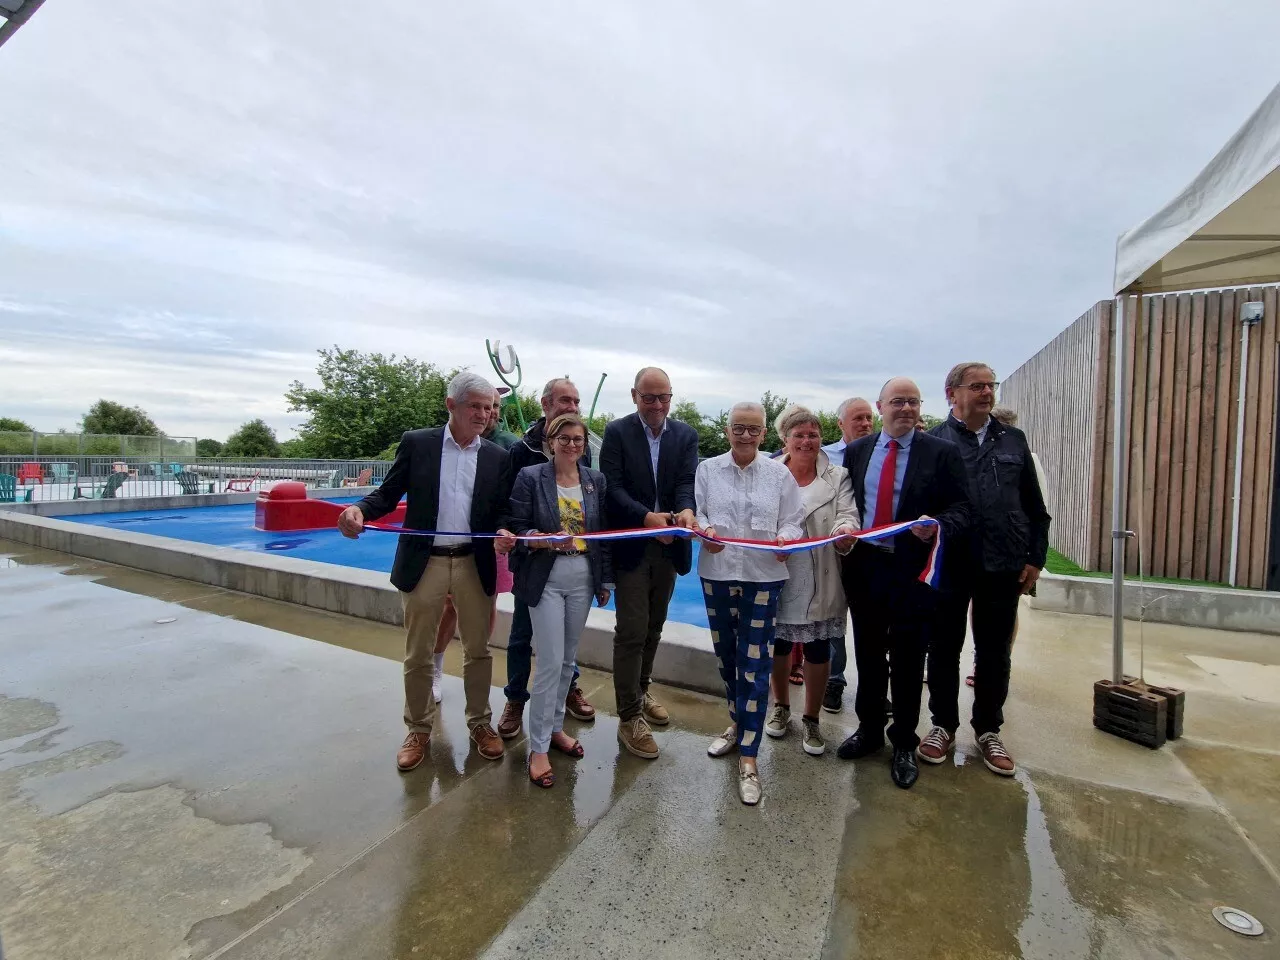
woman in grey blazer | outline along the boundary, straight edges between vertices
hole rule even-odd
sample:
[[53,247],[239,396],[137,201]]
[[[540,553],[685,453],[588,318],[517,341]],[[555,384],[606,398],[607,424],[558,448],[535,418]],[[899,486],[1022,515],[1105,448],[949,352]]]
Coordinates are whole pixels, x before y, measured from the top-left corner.
[[[573,535],[606,529],[604,511],[606,482],[603,474],[578,463],[587,443],[586,425],[579,416],[568,414],[553,419],[546,429],[544,447],[550,462],[523,468],[517,475],[497,545],[499,553],[516,549],[514,595],[529,606],[536,663],[531,689],[528,729],[530,741],[529,777],[537,786],[549,788],[556,782],[547,753],[552,748],[575,759],[584,756],[581,744],[563,732],[565,701],[573,676],[578,645],[593,595],[600,606],[607,604],[614,585],[609,543],[583,540]],[[544,540],[516,542],[513,536],[534,533],[559,534]]]

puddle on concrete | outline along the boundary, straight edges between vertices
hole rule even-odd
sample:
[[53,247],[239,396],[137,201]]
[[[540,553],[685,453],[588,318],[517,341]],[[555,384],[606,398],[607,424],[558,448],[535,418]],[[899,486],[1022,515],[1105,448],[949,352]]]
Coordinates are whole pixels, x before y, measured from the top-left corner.
[[27,781],[110,762],[123,754],[119,745],[104,741],[0,771],[0,923],[8,950],[16,957],[93,957],[109,960],[149,956],[188,956],[185,937],[193,925],[211,915],[238,910],[293,880],[311,862],[303,852],[289,849],[271,837],[266,823],[223,825],[196,816],[185,793],[169,784],[133,792],[112,792],[59,815],[44,815],[23,792]]
[[847,821],[825,960],[1006,957],[1033,960],[1153,960],[1163,958],[1276,956],[1277,942],[1250,942],[1219,927],[1211,918],[1212,906],[1228,902],[1250,911],[1274,912],[1278,887],[1224,817],[1211,807],[1169,802],[1141,794],[1035,773],[1022,773],[1014,783],[994,777],[976,764],[925,769],[912,791],[898,791],[889,781],[886,761],[861,761],[855,783],[860,807]]

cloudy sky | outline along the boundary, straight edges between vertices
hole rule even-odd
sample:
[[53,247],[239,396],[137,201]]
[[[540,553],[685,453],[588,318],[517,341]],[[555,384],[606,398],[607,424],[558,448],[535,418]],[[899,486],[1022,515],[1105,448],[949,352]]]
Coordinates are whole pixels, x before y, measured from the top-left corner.
[[275,0],[265,3],[50,0],[0,53],[0,411],[47,430],[72,426],[98,396],[145,407],[169,434],[221,437],[259,415],[287,436],[298,420],[282,400],[291,379],[314,379],[316,349],[334,344],[486,370],[484,337],[517,344],[529,383],[570,371],[588,395],[601,372],[609,373],[600,408],[625,413],[631,373],[654,361],[671,371],[678,394],[713,410],[767,389],[829,408],[851,392],[872,395],[892,373],[918,377],[930,412],[942,412],[941,379],[953,361],[985,357],[1006,374],[1109,290],[1115,237],[1181,189],[1266,94],[1277,78],[1249,37],[1280,37],[1280,5],[1273,0],[920,3],[643,2],[442,3]]

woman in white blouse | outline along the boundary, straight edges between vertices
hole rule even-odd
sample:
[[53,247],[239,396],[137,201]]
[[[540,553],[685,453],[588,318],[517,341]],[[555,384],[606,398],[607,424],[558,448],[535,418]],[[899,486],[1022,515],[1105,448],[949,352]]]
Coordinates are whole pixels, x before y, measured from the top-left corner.
[[[712,741],[707,753],[717,757],[739,750],[739,794],[744,804],[755,805],[762,796],[756,761],[767,706],[778,600],[788,575],[785,554],[705,542],[700,549],[699,569],[714,647],[718,656],[732,723],[723,735]],[[800,489],[788,468],[758,451],[765,434],[765,411],[759,403],[739,403],[732,408],[726,430],[731,452],[701,462],[696,473],[695,490],[698,526],[710,536],[783,542],[803,537],[804,513]]]
[[[848,612],[837,553],[847,553],[855,541],[851,538],[790,556],[786,563],[789,575],[780,598],[777,619],[775,657],[771,684],[775,702],[764,729],[766,734],[779,739],[787,734],[791,716],[788,658],[795,644],[804,644],[804,674],[803,751],[817,757],[826,752],[818,718],[830,668],[832,644],[843,644]],[[800,487],[805,518],[805,537],[815,538],[856,531],[860,526],[851,480],[845,468],[832,464],[822,449],[821,426],[816,414],[803,407],[793,405],[780,414],[775,428],[784,445],[783,463]]]

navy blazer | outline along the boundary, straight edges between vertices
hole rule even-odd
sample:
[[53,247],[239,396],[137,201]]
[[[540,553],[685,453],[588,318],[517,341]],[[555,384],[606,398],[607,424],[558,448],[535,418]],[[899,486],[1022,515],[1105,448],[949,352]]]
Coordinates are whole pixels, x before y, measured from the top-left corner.
[[[686,509],[695,510],[694,485],[698,462],[698,435],[696,430],[683,422],[668,418],[667,427],[660,441],[656,489],[645,425],[636,412],[606,425],[600,453],[600,468],[608,481],[607,517],[612,529],[641,528],[646,513],[653,511],[656,501],[659,512],[678,513]],[[636,568],[643,557],[648,539],[616,541],[612,557],[618,570],[626,571]],[[692,546],[689,538],[677,538],[673,543],[662,545],[662,554],[672,561],[679,575],[687,574],[691,570]]]
[[[357,503],[368,523],[374,521],[395,509],[404,493],[408,495],[404,525],[408,529],[436,530],[439,507],[440,468],[443,450],[444,427],[409,431],[403,434],[393,463],[381,485]],[[476,475],[472,493],[470,531],[476,533],[494,533],[503,505],[501,474],[507,451],[483,438],[477,456]],[[393,585],[403,592],[411,592],[416,586],[429,560],[433,537],[418,535],[400,535],[390,578]],[[492,538],[477,538],[472,541],[477,572],[485,592],[491,596],[495,593],[497,570]]]
[[[535,532],[556,533],[563,529],[559,508],[555,466],[552,461],[523,468],[517,475],[502,526],[516,535]],[[514,596],[531,607],[536,606],[541,599],[558,553],[549,549],[530,550],[522,543],[515,548],[521,553],[520,561],[511,565],[514,578]],[[578,464],[579,480],[582,489],[585,532],[595,532],[607,529],[604,518],[604,506],[607,481],[602,473]],[[611,543],[602,541],[590,541],[587,555],[591,570],[593,595],[613,582]]]
[[[938,520],[941,528],[944,555],[953,540],[967,532],[971,522],[971,507],[964,464],[955,444],[918,431],[913,438],[894,521],[903,522],[927,515]],[[881,436],[880,431],[852,442],[845,448],[843,465],[849,472],[859,513],[865,517],[865,480],[872,453]],[[907,532],[894,537],[894,551],[891,562],[900,575],[912,579],[917,577],[926,565],[931,546]],[[847,557],[844,567],[847,576],[853,571]]]

